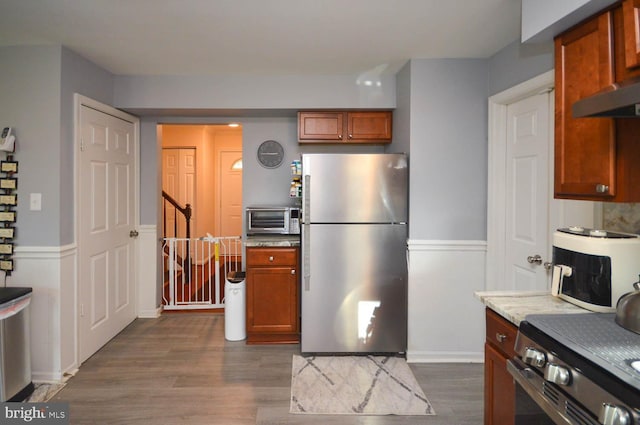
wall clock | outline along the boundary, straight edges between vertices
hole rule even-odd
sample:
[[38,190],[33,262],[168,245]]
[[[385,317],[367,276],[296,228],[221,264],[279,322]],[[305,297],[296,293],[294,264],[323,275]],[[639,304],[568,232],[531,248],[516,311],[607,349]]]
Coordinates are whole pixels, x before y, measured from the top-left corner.
[[258,160],[261,165],[266,168],[275,168],[281,165],[284,157],[284,150],[281,144],[274,140],[267,140],[262,142],[258,148],[257,155]]

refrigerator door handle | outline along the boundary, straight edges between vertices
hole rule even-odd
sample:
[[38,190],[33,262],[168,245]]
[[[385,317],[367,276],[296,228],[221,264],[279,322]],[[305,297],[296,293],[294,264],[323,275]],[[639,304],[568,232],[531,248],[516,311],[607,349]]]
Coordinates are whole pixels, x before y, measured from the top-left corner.
[[310,290],[310,279],[311,275],[310,270],[310,241],[309,237],[310,229],[310,224],[303,224],[303,244],[304,242],[303,251],[303,256],[304,288],[305,292]]
[[303,247],[303,266],[304,290],[309,292],[310,288],[310,241],[309,237],[310,229],[310,183],[311,177],[308,173],[304,175],[303,196],[303,233],[302,237],[304,246]]
[[308,173],[304,176],[303,195],[303,224],[310,224],[310,183],[311,177]]

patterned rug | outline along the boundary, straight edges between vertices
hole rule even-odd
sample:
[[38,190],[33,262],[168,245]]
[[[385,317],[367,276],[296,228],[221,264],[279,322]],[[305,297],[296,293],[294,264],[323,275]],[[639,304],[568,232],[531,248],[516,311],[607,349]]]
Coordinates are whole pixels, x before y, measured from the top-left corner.
[[290,413],[299,414],[389,415],[435,415],[434,410],[416,380],[405,359],[397,357],[369,356],[326,356],[305,357],[293,355]]

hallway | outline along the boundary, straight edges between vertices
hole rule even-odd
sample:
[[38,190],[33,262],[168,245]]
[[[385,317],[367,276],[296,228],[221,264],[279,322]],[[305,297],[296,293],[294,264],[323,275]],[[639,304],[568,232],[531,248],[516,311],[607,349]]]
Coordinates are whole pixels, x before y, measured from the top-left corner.
[[210,424],[238,425],[333,424],[435,424],[481,425],[483,412],[483,364],[411,364],[411,368],[438,415],[422,417],[290,415],[289,410],[292,354],[298,353],[299,345],[264,346],[260,345],[247,346],[244,342],[224,341],[224,315],[207,313],[165,314],[157,319],[138,319],[84,363],[77,374],[50,402],[70,402],[70,424],[151,424],[155,425]]

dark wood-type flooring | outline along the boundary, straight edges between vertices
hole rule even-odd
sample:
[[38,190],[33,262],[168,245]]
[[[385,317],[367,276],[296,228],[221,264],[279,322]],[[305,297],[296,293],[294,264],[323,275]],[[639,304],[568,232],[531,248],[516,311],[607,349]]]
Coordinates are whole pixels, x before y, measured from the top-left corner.
[[137,319],[81,366],[80,370],[52,400],[70,402],[70,424],[218,424],[231,425],[356,424],[360,425],[385,424],[481,425],[483,418],[483,366],[479,364],[410,364],[412,370],[436,412],[437,416],[359,416],[299,415],[289,414],[292,354],[299,354],[299,345],[247,345],[243,342],[230,342],[224,340],[224,314],[194,313],[190,314],[163,314],[159,319]]

